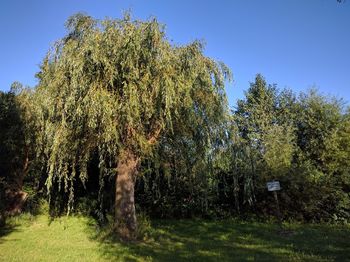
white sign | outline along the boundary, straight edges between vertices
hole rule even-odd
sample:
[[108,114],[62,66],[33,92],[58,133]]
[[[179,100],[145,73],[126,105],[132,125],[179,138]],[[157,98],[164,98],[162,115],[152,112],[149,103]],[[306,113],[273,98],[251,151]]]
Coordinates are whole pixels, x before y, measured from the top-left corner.
[[268,191],[276,191],[281,189],[280,186],[280,185],[279,181],[270,181],[272,182],[267,182],[267,187]]

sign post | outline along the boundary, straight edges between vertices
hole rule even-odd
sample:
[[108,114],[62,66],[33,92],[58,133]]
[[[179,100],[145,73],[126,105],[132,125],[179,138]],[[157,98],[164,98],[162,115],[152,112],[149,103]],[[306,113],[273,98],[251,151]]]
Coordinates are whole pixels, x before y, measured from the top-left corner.
[[277,216],[280,223],[282,223],[282,218],[280,210],[278,197],[277,192],[277,191],[281,190],[279,181],[270,181],[272,182],[267,182],[267,187],[268,191],[272,191],[273,192],[276,203],[277,209]]

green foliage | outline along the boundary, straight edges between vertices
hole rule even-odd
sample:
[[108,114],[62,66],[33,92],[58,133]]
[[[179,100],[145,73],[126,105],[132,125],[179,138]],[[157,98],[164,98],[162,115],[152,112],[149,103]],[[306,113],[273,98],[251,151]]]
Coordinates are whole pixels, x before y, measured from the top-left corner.
[[8,184],[16,184],[19,174],[21,168],[21,164],[23,157],[24,138],[23,131],[23,124],[15,94],[12,92],[6,93],[0,92],[0,161],[0,177],[4,179]]
[[267,167],[273,175],[277,175],[280,173],[285,173],[287,169],[291,166],[292,157],[294,152],[294,135],[292,127],[288,126],[276,125],[272,125],[269,129],[264,135],[263,139],[264,147],[264,151],[263,158],[266,163]]
[[[281,182],[280,200],[281,208],[285,218],[289,218],[304,220],[349,221],[349,169],[346,163],[349,159],[349,143],[348,114],[344,114],[344,110],[341,101],[318,94],[316,90],[311,90],[305,94],[301,94],[298,99],[290,90],[278,91],[277,87],[267,84],[261,75],[257,75],[255,81],[248,90],[245,99],[239,100],[237,108],[233,114],[231,125],[231,137],[223,154],[218,158],[227,158],[226,166],[219,166],[219,173],[224,172],[225,176],[227,192],[231,192],[226,197],[234,198],[236,212],[245,207],[260,215],[266,216],[274,214],[274,200],[266,189],[266,182],[276,179]],[[218,163],[223,161],[219,159]]]
[[6,212],[9,207],[9,198],[8,193],[18,191],[22,189],[23,179],[27,171],[27,167],[26,165],[29,152],[28,148],[27,133],[29,126],[27,126],[26,112],[22,104],[24,93],[25,92],[21,84],[14,82],[9,93],[0,92],[0,224],[3,224],[5,218]]
[[[161,217],[191,217],[195,216],[226,217],[234,214],[246,217],[253,213],[264,218],[275,215],[275,201],[271,193],[267,192],[266,182],[276,179],[281,182],[282,188],[279,194],[281,208],[284,219],[315,221],[331,221],[344,222],[349,221],[349,159],[349,115],[344,109],[340,101],[322,96],[313,90],[298,97],[290,90],[279,91],[276,86],[267,84],[262,75],[258,75],[246,94],[246,98],[239,101],[236,109],[229,118],[222,123],[223,132],[213,132],[209,151],[198,150],[195,143],[187,147],[180,143],[185,137],[187,142],[195,141],[181,134],[177,137],[172,136],[171,145],[167,140],[163,140],[163,145],[172,152],[169,158],[166,152],[161,152],[160,164],[148,167],[149,173],[159,170],[158,176],[144,176],[137,189],[140,204],[150,215]],[[198,164],[202,169],[195,169]],[[204,152],[203,156],[197,153]]]
[[211,137],[212,128],[220,123],[227,111],[227,106],[224,88],[224,79],[231,76],[224,64],[219,64],[203,55],[203,44],[197,41],[185,46],[171,45],[165,36],[164,27],[154,19],[147,21],[132,21],[128,14],[122,19],[97,21],[88,16],[79,14],[70,18],[67,22],[68,35],[59,40],[43,61],[41,70],[38,74],[39,84],[36,90],[36,99],[40,104],[38,130],[38,144],[43,161],[47,160],[48,177],[46,183],[49,192],[63,190],[68,197],[69,211],[73,203],[75,186],[80,183],[85,184],[89,177],[88,168],[89,162],[94,154],[98,155],[100,193],[104,191],[103,187],[108,178],[115,175],[115,167],[118,159],[123,152],[130,152],[138,158],[152,158],[157,152],[160,142],[177,132],[191,139],[191,144],[205,148]]

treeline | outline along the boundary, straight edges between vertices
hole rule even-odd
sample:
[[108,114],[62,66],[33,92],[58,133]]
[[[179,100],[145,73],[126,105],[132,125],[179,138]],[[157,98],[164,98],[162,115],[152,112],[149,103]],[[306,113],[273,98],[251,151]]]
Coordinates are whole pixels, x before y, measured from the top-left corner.
[[213,218],[232,216],[270,218],[274,213],[274,201],[271,193],[267,192],[266,182],[279,179],[282,189],[279,193],[283,218],[307,221],[348,221],[350,217],[350,111],[340,100],[323,96],[314,90],[298,95],[289,90],[280,90],[274,85],[268,85],[261,75],[257,75],[241,101],[230,111],[226,98],[224,83],[231,78],[230,70],[224,65],[204,56],[202,43],[196,41],[186,46],[174,46],[165,38],[164,27],[154,19],[147,21],[132,21],[128,14],[122,19],[99,21],[80,13],[67,20],[67,35],[58,41],[42,62],[37,76],[39,84],[31,90],[16,82],[8,93],[0,92],[0,200],[1,220],[8,214],[19,213],[29,191],[26,209],[34,210],[42,198],[49,199],[51,215],[75,212],[91,215],[104,222],[113,213],[119,229],[126,225],[126,237],[132,236],[137,227],[135,209],[153,217],[171,218],[200,216]]
[[[257,75],[245,94],[245,98],[237,101],[237,105],[217,129],[212,131],[213,136],[209,138],[211,144],[204,149],[198,142],[195,134],[185,134],[176,131],[166,133],[152,158],[143,159],[141,168],[142,173],[137,179],[135,196],[138,209],[153,217],[172,218],[200,216],[207,217],[220,217],[235,216],[268,218],[275,215],[275,204],[272,194],[266,190],[266,181],[279,180],[283,189],[279,192],[281,209],[284,219],[307,221],[349,221],[350,214],[350,112],[341,99],[323,96],[313,89],[299,95],[288,89],[280,90],[274,85],[268,85],[261,75]],[[38,163],[33,163],[29,175],[27,169],[28,153],[34,162],[36,157],[30,144],[35,138],[30,137],[31,131],[24,127],[24,117],[28,117],[20,103],[28,102],[28,96],[34,92],[29,89],[13,90],[0,94],[1,114],[1,166],[2,200],[4,199],[4,184],[14,190],[22,190],[23,179],[35,195],[45,198],[47,174]],[[99,198],[98,159],[94,155],[89,160],[89,171],[90,175],[85,188],[77,181],[74,188],[76,196],[74,210],[103,219],[107,213],[113,212],[115,188],[112,177],[105,178],[105,191],[103,198]],[[58,190],[53,193],[52,209],[56,214],[67,211],[67,194]],[[31,201],[39,201],[35,197],[31,196]],[[36,205],[29,202],[28,206],[32,207]],[[7,201],[1,201],[2,207]]]
[[191,139],[180,138],[174,139],[169,138],[172,143],[163,145],[169,149],[167,153],[161,152],[162,159],[158,162],[151,161],[151,174],[145,175],[138,183],[138,203],[151,214],[166,217],[199,215],[212,216],[221,216],[240,215],[245,217],[254,214],[260,218],[272,217],[275,213],[275,202],[271,193],[267,191],[266,182],[274,180],[280,181],[282,189],[279,193],[281,209],[284,219],[307,221],[347,221],[350,217],[350,172],[350,113],[349,108],[345,108],[342,100],[321,95],[314,89],[298,95],[287,89],[280,90],[274,85],[268,85],[261,75],[257,75],[245,94],[245,98],[237,101],[237,104],[228,116],[226,121],[215,133],[210,146],[202,156],[191,143]]

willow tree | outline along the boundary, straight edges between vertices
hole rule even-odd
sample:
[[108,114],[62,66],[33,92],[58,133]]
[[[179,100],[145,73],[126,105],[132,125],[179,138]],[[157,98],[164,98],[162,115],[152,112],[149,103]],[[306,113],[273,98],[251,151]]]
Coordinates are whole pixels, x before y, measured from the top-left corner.
[[97,152],[99,157],[100,191],[103,192],[103,178],[107,176],[115,176],[115,220],[117,228],[124,228],[129,236],[137,227],[134,200],[134,188],[135,180],[140,170],[140,162],[146,157],[150,157],[166,132],[172,132],[174,124],[178,133],[187,127],[203,125],[202,133],[208,133],[219,124],[227,111],[227,105],[224,87],[224,80],[230,78],[230,73],[226,66],[203,55],[203,45],[198,41],[182,46],[171,44],[165,35],[164,26],[158,23],[156,19],[145,21],[133,21],[128,14],[122,19],[106,19],[101,21],[82,14],[77,14],[67,20],[67,35],[58,41],[43,60],[38,76],[39,82],[36,93],[41,106],[39,141],[43,155],[47,158],[48,176],[46,183],[49,193],[55,184],[69,195],[68,210],[72,207],[74,196],[74,183],[78,179],[84,184],[88,177],[87,166],[93,153]]

